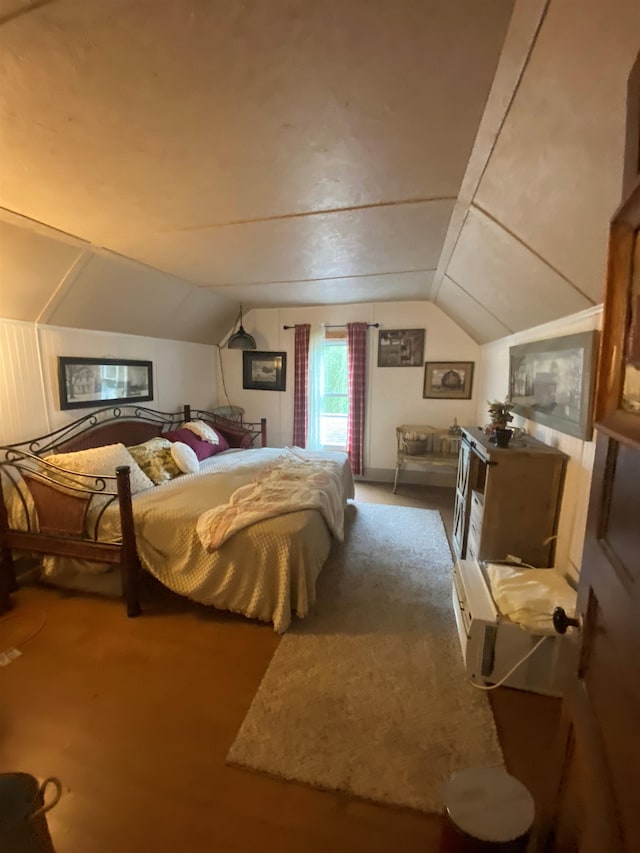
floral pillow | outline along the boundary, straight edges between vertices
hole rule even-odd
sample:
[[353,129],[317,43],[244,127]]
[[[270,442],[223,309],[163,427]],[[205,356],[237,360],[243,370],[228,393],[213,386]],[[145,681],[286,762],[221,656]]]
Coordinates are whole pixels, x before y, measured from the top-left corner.
[[155,438],[141,444],[128,447],[129,452],[152,483],[158,485],[174,478],[183,473],[173,457],[171,442],[164,438]]

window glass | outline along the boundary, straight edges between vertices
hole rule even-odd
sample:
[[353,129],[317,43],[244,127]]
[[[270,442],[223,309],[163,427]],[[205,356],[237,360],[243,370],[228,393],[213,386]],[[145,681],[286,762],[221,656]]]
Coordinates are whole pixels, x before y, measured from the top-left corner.
[[347,339],[331,339],[324,339],[322,350],[320,428],[320,441],[322,446],[331,449],[346,449],[349,406],[348,395]]

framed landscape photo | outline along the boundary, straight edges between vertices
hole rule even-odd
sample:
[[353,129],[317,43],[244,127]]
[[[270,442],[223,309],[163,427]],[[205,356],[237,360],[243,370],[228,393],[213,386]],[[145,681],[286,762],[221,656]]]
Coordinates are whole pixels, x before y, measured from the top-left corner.
[[472,390],[474,362],[425,362],[423,398],[438,399],[470,399],[472,395]]
[[93,407],[101,403],[133,403],[153,400],[153,373],[151,361],[120,359],[69,357],[58,357],[58,374],[60,405],[61,410]]
[[425,329],[402,329],[400,330],[380,330],[378,334],[378,367],[421,367],[424,363]]
[[509,393],[514,413],[562,432],[589,441],[592,434],[592,409],[595,369],[597,331],[589,331],[563,337],[533,342],[510,347]]
[[267,352],[244,350],[243,355],[243,389],[286,391],[286,352]]

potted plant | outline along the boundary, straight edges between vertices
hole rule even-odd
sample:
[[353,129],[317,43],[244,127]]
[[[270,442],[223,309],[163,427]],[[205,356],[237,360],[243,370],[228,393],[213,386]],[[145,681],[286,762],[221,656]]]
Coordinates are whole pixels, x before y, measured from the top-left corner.
[[513,419],[511,412],[513,405],[508,398],[503,401],[494,400],[493,402],[488,402],[488,409],[496,440],[497,447],[508,447],[513,431],[507,427]]

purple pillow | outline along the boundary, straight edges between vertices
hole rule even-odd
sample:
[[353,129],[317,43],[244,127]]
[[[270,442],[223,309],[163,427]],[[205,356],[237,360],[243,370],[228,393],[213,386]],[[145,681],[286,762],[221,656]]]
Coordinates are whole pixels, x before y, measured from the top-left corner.
[[229,447],[225,441],[226,447],[222,445],[223,440],[221,436],[221,444],[215,445],[201,439],[190,430],[186,429],[179,429],[163,433],[162,437],[167,439],[172,442],[182,442],[194,450],[199,461],[201,461],[216,454]]
[[224,451],[230,449],[230,445],[226,437],[216,428],[212,427],[217,435],[219,440],[218,445],[213,445],[216,453]]

